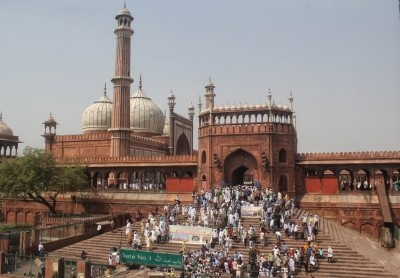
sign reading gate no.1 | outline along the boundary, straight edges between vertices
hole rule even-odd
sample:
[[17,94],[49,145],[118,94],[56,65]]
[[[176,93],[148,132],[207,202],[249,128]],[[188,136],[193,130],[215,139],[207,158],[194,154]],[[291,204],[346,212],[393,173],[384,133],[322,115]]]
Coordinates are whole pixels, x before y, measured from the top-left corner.
[[183,269],[183,256],[180,254],[162,253],[147,251],[135,250],[129,249],[125,249],[121,248],[119,251],[120,253],[120,257],[122,262],[127,263],[143,265],[159,266],[175,268],[176,269]]

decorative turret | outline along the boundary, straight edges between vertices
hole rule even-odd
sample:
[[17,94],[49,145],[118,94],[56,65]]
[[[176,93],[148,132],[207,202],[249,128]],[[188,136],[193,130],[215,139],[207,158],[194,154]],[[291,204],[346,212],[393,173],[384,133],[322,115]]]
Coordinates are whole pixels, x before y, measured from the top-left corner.
[[9,136],[13,136],[13,132],[12,129],[5,124],[2,119],[2,112],[0,112],[0,136],[3,135]]
[[211,111],[214,107],[214,99],[216,95],[215,95],[214,91],[215,87],[210,78],[209,80],[205,87],[206,91],[205,96],[206,101],[205,105],[205,109],[210,109]]
[[0,112],[0,157],[13,157],[17,156],[18,146],[20,142],[18,136],[14,136],[12,129],[6,125],[7,124],[3,122],[2,112]]
[[53,117],[51,111],[50,114],[46,121],[44,122],[43,122],[45,129],[45,131],[43,135],[41,136],[45,138],[45,151],[47,152],[51,152],[52,150],[52,145],[54,142],[54,141],[56,134],[56,127],[58,124]]

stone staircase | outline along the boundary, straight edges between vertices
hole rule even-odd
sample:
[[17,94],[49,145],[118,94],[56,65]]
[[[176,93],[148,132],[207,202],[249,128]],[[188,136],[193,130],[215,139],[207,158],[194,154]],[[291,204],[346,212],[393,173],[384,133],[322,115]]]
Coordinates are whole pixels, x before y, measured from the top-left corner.
[[[329,245],[334,249],[334,263],[328,263],[326,258],[321,260],[318,268],[306,275],[303,267],[296,277],[350,277],[355,278],[378,277],[400,277],[382,266],[374,262],[374,260],[361,254],[343,242],[343,239],[346,235],[341,231],[342,227],[339,227],[328,220],[320,218],[320,228],[316,243],[326,251]],[[109,251],[111,247],[127,247],[125,232],[125,228],[120,228],[113,233],[109,232],[75,244],[62,248],[51,253],[52,256],[58,256],[74,260],[80,259],[80,253],[84,250],[88,253],[87,257],[92,263],[106,265]],[[160,252],[177,253],[182,245],[178,243],[166,243],[164,244],[153,244],[153,251]],[[268,254],[274,246],[276,241],[275,235],[268,233],[268,247],[261,247],[258,241],[257,245],[261,254]],[[301,239],[297,240],[285,237],[283,230],[281,240],[285,241],[289,248],[297,248],[303,246],[306,241]],[[248,248],[244,247],[242,241],[234,243],[231,252],[241,251],[244,256],[244,263],[248,262]],[[256,229],[258,235],[260,218],[243,218],[242,223],[247,230],[251,223]],[[300,216],[305,212],[299,209],[293,218],[301,224]],[[198,250],[201,246],[197,244],[186,244],[189,250]],[[132,229],[140,231],[140,222],[136,222],[132,225]],[[182,216],[178,215],[178,222],[182,222]],[[215,245],[217,250],[222,249],[220,245]]]
[[[317,238],[317,245],[325,250],[324,255],[326,256],[326,251],[330,245],[334,251],[334,263],[328,263],[326,258],[319,260],[319,267],[309,273],[307,276],[303,267],[296,277],[306,277],[310,276],[319,277],[350,277],[354,278],[379,277],[398,277],[398,276],[390,273],[383,267],[379,265],[342,243],[339,237],[334,237],[329,233],[326,232],[330,223],[324,219],[319,220],[320,229]],[[307,241],[303,239],[296,240],[285,236],[283,230],[282,233],[281,241],[285,241],[289,248],[301,248]],[[259,243],[257,246],[261,254],[269,254],[275,245],[276,239],[272,233],[268,233],[268,241],[269,243],[267,247],[261,247]],[[247,230],[251,224],[258,232],[260,218],[243,218],[242,223]],[[234,250],[241,250],[244,255],[245,261],[248,261],[248,248],[245,248],[241,242],[238,247],[236,243]],[[302,210],[297,210],[295,218],[299,225],[301,226],[300,216],[304,213]],[[332,226],[330,226],[330,231],[334,232]],[[335,229],[336,235],[338,233]]]

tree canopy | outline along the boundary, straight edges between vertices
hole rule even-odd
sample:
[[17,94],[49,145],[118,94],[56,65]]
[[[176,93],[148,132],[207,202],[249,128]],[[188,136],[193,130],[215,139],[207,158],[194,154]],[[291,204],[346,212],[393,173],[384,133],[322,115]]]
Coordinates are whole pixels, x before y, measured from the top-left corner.
[[84,168],[79,165],[57,165],[53,154],[40,149],[27,147],[24,151],[22,157],[2,159],[0,162],[0,190],[5,197],[14,197],[21,198],[26,201],[33,201],[45,205],[52,213],[56,213],[57,195],[67,192],[75,192],[86,188],[87,184],[87,178],[84,173]]

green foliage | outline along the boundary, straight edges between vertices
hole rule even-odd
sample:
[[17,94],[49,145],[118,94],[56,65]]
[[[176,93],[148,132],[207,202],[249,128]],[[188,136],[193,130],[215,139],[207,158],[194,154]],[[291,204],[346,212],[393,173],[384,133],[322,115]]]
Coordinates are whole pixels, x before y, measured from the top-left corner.
[[65,166],[57,165],[53,154],[40,149],[27,147],[24,151],[23,156],[12,159],[3,159],[0,163],[0,192],[6,197],[18,197],[24,200],[31,200],[45,205],[49,208],[51,212],[55,213],[56,198],[60,193],[69,192],[75,192],[85,188],[87,184],[86,177],[84,173],[84,168],[78,165],[72,165]]
[[32,228],[32,226],[27,224],[1,224],[0,227],[0,232],[9,231],[13,231],[26,230]]

